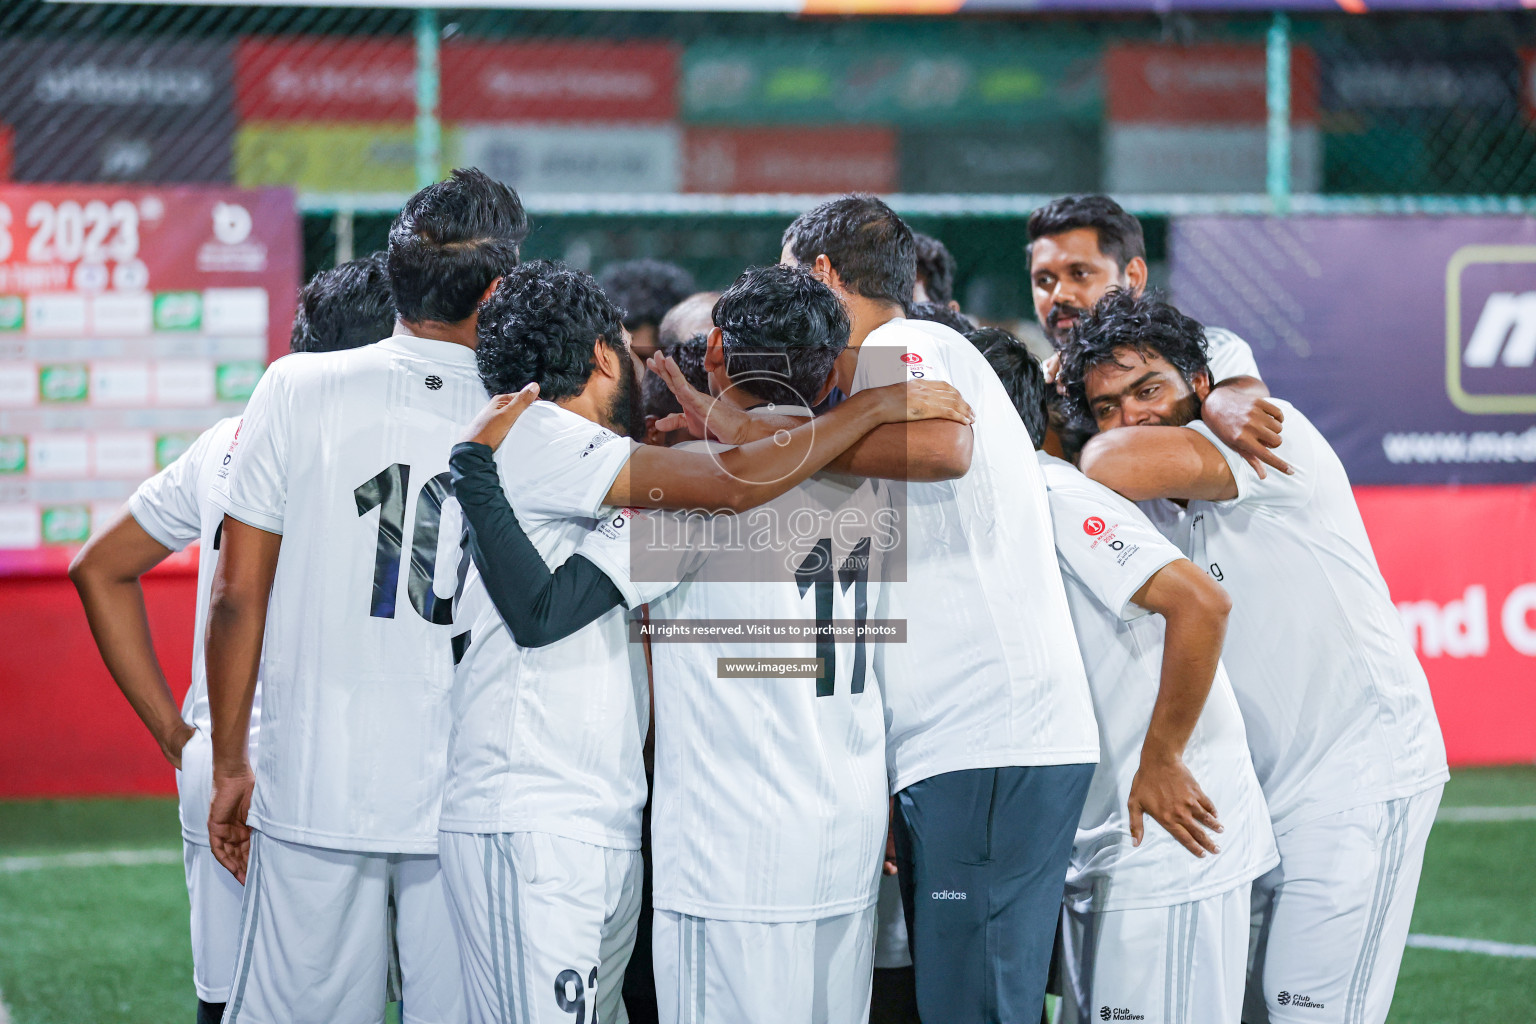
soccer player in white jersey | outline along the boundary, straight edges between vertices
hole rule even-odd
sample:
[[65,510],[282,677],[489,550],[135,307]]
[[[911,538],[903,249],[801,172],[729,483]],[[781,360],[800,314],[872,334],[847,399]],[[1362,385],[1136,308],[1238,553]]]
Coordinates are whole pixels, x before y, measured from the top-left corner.
[[[1082,194],[1059,197],[1032,212],[1027,225],[1031,291],[1038,322],[1057,353],[1045,364],[1046,379],[1053,380],[1073,325],[1112,287],[1141,295],[1149,280],[1142,224],[1106,194]],[[1250,345],[1232,332],[1221,328],[1206,328],[1213,388],[1210,401],[1202,405],[1201,415],[1219,438],[1246,456],[1261,474],[1265,463],[1283,471],[1284,464],[1273,453],[1282,424],[1276,408],[1266,400],[1269,391],[1260,378]],[[1070,420],[1058,400],[1052,402],[1052,422],[1044,449],[1071,462],[1093,429],[1085,419]]]
[[1425,678],[1377,566],[1343,466],[1312,422],[1286,402],[1273,400],[1286,419],[1278,454],[1294,471],[1260,477],[1244,458],[1217,440],[1197,412],[1210,387],[1200,325],[1164,303],[1117,292],[1103,299],[1075,330],[1061,369],[1071,400],[1090,411],[1102,433],[1082,452],[1083,473],[1140,503],[1159,529],[1228,590],[1233,602],[1225,656],[1277,837],[1281,864],[1254,884],[1254,908],[1261,919],[1243,1019],[1250,1024],[1327,1020],[1379,1024],[1386,1018],[1402,956],[1427,838],[1447,775],[1444,745]]
[[[222,1017],[234,967],[242,900],[241,884],[211,855],[207,830],[211,767],[203,636],[223,514],[209,500],[213,476],[240,420],[231,416],[213,425],[170,465],[136,489],[119,517],[92,538],[76,557],[70,570],[101,654],[120,689],[176,771],[189,903],[194,984],[198,999],[197,1024],[216,1024]],[[292,351],[333,351],[371,343],[389,331],[395,319],[381,252],[319,273],[301,293],[291,339]],[[139,578],[171,554],[195,541],[200,543],[191,684],[178,711],[151,643]],[[251,711],[249,745],[256,749],[260,717],[259,689]]]
[[[825,203],[799,217],[786,231],[781,262],[810,270],[840,297],[851,318],[850,343],[838,360],[838,387],[847,395],[903,380],[940,380],[952,383],[975,411],[974,424],[932,421],[874,431],[831,465],[841,473],[911,482],[906,489],[907,581],[889,588],[890,617],[906,621],[906,643],[877,645],[874,656],[886,706],[888,784],[897,801],[893,824],[914,962],[918,1008],[924,1019],[960,1022],[1038,1019],[1073,834],[1099,752],[1091,701],[1054,552],[1045,490],[1038,466],[1018,459],[1034,447],[995,374],[966,338],[939,324],[905,319],[917,266],[911,230],[887,205],[872,196],[852,195]],[[786,428],[794,417],[756,417],[733,441]]]
[[[468,643],[455,680],[454,727],[442,817],[442,858],[463,958],[470,1021],[566,1021],[595,1007],[601,1021],[623,1021],[619,984],[633,939],[638,907],[640,815],[645,793],[641,751],[646,713],[644,681],[632,675],[626,614],[616,608],[560,641],[533,649],[518,646],[490,597],[477,567],[470,570],[464,588]],[[537,552],[549,563],[563,562],[599,520],[623,525],[631,506],[743,511],[793,488],[876,426],[915,417],[946,414],[966,422],[969,413],[952,388],[935,385],[880,390],[781,437],[722,452],[695,452],[638,445],[627,437],[637,426],[635,369],[619,313],[588,274],[537,261],[508,274],[480,311],[478,363],[487,388],[504,395],[536,382],[544,399],[523,412],[496,455],[503,487]]]
[[[213,729],[213,793],[208,827],[215,855],[246,882],[245,914],[226,1022],[377,1022],[382,1014],[391,951],[398,953],[404,1021],[445,1024],[463,1020],[462,981],[437,860],[437,825],[448,737],[458,530],[446,466],[452,444],[485,400],[474,364],[476,305],[516,263],[527,219],[514,192],[477,171],[460,171],[412,196],[391,227],[387,266],[398,319],[392,337],[350,352],[294,355],[272,364],[256,389],[215,483],[215,498],[227,515],[210,611],[206,658]],[[263,686],[263,736],[254,778],[245,752],[245,726],[259,661]]]
[[[1100,760],[1077,833],[1067,885],[1063,956],[1065,1024],[1107,1019],[1145,1020],[1150,1024],[1239,1024],[1247,963],[1251,882],[1278,863],[1272,827],[1246,742],[1243,721],[1220,658],[1230,601],[1224,590],[1163,537],[1136,506],[1052,455],[1037,452],[1049,491],[1057,551],[1099,723]],[[1006,336],[983,353],[1004,382],[1036,444],[1042,441],[1048,419],[1045,382],[1038,364],[1023,344]]]

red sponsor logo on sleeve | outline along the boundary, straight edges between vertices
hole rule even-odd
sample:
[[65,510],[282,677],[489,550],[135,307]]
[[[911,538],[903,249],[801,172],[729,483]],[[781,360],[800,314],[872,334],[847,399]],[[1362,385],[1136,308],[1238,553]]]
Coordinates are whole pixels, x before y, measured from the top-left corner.
[[909,352],[901,354],[900,358],[904,363],[911,364],[921,363],[922,359],[921,355],[916,353]]
[[1097,517],[1090,517],[1084,521],[1083,526],[1084,532],[1091,536],[1097,536],[1103,533],[1106,529],[1106,525],[1103,520]]

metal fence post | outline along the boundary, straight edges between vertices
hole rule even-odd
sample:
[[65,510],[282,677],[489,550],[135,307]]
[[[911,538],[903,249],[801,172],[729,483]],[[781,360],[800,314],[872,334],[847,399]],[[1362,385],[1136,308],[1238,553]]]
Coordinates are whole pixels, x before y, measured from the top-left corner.
[[441,127],[439,117],[440,73],[439,51],[440,37],[437,10],[428,8],[418,10],[416,24],[416,121],[415,144],[416,182],[418,189],[438,181],[441,165]]
[[1267,137],[1267,191],[1273,213],[1283,214],[1289,211],[1291,192],[1291,36],[1288,16],[1283,11],[1275,11],[1267,35],[1266,60]]

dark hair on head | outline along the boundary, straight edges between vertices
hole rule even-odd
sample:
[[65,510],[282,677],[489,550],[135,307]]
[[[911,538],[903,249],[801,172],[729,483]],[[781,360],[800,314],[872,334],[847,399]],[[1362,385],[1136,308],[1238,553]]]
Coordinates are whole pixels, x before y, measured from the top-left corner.
[[911,304],[916,273],[916,249],[911,230],[887,204],[870,194],[853,194],[830,200],[800,215],[785,231],[782,242],[801,265],[809,269],[816,256],[825,253],[846,289],[862,297],[890,302],[905,309]]
[[916,279],[923,283],[928,301],[940,304],[947,304],[954,299],[954,280],[957,269],[956,260],[940,240],[926,234],[914,232],[916,259]]
[[477,169],[458,169],[449,178],[420,190],[409,199],[390,227],[388,246],[388,272],[395,305],[401,319],[409,323],[424,322],[460,323],[470,317],[489,285],[518,264],[520,244],[528,232],[528,218],[515,191]]
[[912,304],[908,311],[908,319],[935,322],[948,327],[963,335],[976,329],[977,325],[972,319],[964,314],[952,309],[948,305],[933,301]]
[[[704,357],[707,346],[708,332],[700,332],[664,350],[673,359],[684,377],[697,390],[706,394],[710,391],[708,376],[704,368]],[[682,406],[661,377],[655,373],[647,373],[641,381],[643,410],[646,415],[659,417],[683,411]]]
[[1048,388],[1039,362],[1023,342],[1005,330],[990,327],[976,330],[967,335],[967,339],[979,350],[997,374],[1022,420],[1036,449],[1043,446],[1048,422],[1047,400],[1053,389]]
[[514,393],[532,381],[540,384],[540,398],[553,401],[582,393],[595,369],[594,344],[600,339],[623,358],[628,358],[619,311],[589,274],[550,261],[535,260],[512,269],[480,307],[476,360],[482,382],[491,394]]
[[1096,232],[1100,252],[1115,259],[1122,272],[1133,258],[1145,258],[1145,242],[1141,223],[1106,194],[1082,194],[1059,197],[1032,212],[1027,223],[1027,233],[1031,244],[1038,238],[1060,234],[1076,229],[1091,228]]
[[713,323],[721,330],[727,375],[747,391],[765,401],[785,405],[813,406],[825,385],[834,362],[849,342],[850,320],[837,295],[804,268],[774,265],[749,269],[721,295],[712,312]]
[[1062,351],[1060,378],[1066,387],[1069,412],[1093,419],[1085,388],[1086,374],[1095,366],[1119,362],[1117,352],[1128,348],[1147,358],[1161,356],[1178,370],[1188,384],[1200,373],[1210,376],[1204,327],[1151,292],[1138,296],[1116,287],[1107,292],[1073,328],[1068,343]]
[[396,317],[388,280],[385,252],[380,251],[317,273],[301,290],[290,339],[290,351],[295,352],[324,352],[351,349],[375,342],[392,334]]
[[651,259],[642,259],[610,264],[598,276],[599,283],[607,295],[624,313],[624,325],[632,331],[641,326],[657,326],[668,311],[695,291],[695,280],[686,270],[673,264]]

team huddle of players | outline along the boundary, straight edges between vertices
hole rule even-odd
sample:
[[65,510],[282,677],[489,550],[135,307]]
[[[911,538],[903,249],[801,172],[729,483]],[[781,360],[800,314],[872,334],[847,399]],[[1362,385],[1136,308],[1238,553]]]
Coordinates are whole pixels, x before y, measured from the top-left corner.
[[[1064,1021],[1382,1023],[1390,1005],[1430,824],[1448,771],[1427,684],[1380,577],[1341,463],[1306,416],[1265,389],[1246,343],[1147,294],[1141,226],[1105,196],[1068,196],[1035,211],[1026,248],[1037,313],[1056,354],[1043,367],[1006,331],[973,328],[946,294],[953,261],[873,196],[843,196],[804,213],[786,229],[780,264],[747,270],[720,296],[695,296],[639,322],[586,272],[518,257],[528,221],[515,192],[476,171],[463,171],[414,195],[392,225],[387,252],[322,273],[303,292],[290,356],[271,364],[241,419],[221,421],[137,493],[71,568],[104,660],[178,772],[200,1022],[377,1024],[394,997],[406,1023],[860,1024],[908,963],[914,1018],[932,1023],[1038,1022],[1055,955]],[[192,688],[178,710],[152,650],[137,577],[193,540],[201,544]]]

